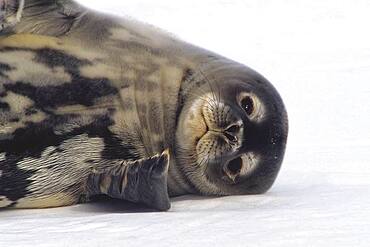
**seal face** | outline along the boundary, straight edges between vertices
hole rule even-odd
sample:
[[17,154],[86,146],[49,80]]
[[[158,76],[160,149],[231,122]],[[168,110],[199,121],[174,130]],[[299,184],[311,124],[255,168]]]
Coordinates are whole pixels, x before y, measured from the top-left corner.
[[237,64],[220,65],[218,61],[205,71],[194,76],[191,80],[197,85],[188,92],[186,101],[180,117],[176,138],[177,142],[177,158],[184,172],[191,183],[200,193],[211,195],[216,194],[221,195],[248,194],[265,192],[273,183],[280,168],[283,159],[288,132],[287,115],[284,105],[279,95],[272,85],[264,78],[248,68]]
[[0,207],[39,208],[73,205],[94,195],[104,194],[114,198],[140,202],[160,210],[167,210],[170,206],[168,197],[192,193],[207,195],[261,194],[271,187],[278,173],[283,159],[288,131],[287,115],[283,102],[275,89],[267,80],[252,69],[206,50],[185,43],[149,26],[91,11],[70,0],[0,0]]

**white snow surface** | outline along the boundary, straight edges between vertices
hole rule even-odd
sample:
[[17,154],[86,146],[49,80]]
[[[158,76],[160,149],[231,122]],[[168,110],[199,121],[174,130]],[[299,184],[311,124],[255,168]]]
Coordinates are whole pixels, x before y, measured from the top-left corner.
[[319,1],[301,0],[140,0],[80,0],[86,5],[92,8],[121,15],[128,15],[166,30],[187,41],[214,51],[254,68],[268,78],[280,92],[286,104],[290,122],[290,131],[286,157],[278,178],[272,189],[264,195],[211,198],[188,196],[173,199],[170,212],[153,212],[120,202],[86,204],[64,208],[40,210],[0,211],[0,246],[214,246],[369,246],[370,238],[370,48],[370,0],[323,0]]

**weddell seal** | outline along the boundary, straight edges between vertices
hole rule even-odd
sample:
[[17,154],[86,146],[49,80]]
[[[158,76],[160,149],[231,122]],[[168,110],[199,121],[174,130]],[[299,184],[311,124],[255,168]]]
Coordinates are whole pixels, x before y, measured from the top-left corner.
[[152,27],[136,22],[92,11],[70,0],[0,0],[0,208],[40,208],[64,206],[76,204],[93,196],[103,194],[111,197],[145,204],[159,210],[167,210],[170,206],[169,197],[187,194],[216,195],[242,195],[263,193],[271,187],[279,171],[284,155],[288,130],[287,114],[283,102],[275,88],[263,77],[248,67],[206,50],[190,45]]

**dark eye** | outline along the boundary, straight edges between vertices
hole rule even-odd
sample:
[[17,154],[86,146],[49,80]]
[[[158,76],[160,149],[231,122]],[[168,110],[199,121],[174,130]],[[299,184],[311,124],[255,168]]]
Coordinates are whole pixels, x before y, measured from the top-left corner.
[[227,169],[230,175],[238,175],[240,172],[242,168],[243,162],[241,158],[237,158],[229,162],[228,166],[227,164]]
[[254,103],[252,98],[248,96],[246,97],[241,101],[241,105],[244,110],[245,110],[248,115],[251,115],[254,111]]

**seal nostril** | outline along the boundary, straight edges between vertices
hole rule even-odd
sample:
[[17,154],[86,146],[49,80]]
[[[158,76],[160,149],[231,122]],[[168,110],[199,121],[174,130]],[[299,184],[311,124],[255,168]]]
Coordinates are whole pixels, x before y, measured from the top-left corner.
[[236,134],[234,133],[238,133],[240,129],[240,126],[238,125],[234,125],[230,126],[230,127],[226,129],[226,132]]
[[239,174],[242,168],[242,160],[239,156],[239,158],[237,158],[229,162],[227,166],[228,171],[231,175],[235,175]]
[[225,134],[225,135],[227,139],[231,142],[237,142],[238,141],[237,137],[233,135],[228,133],[227,131]]
[[224,134],[229,141],[235,143],[238,141],[238,137],[237,137],[241,127],[239,125],[233,124],[235,125],[232,125],[226,129]]

